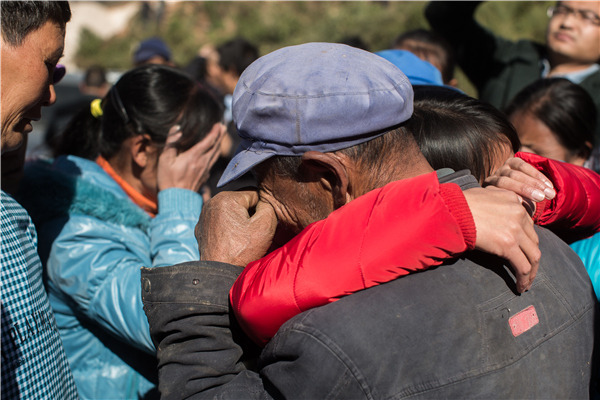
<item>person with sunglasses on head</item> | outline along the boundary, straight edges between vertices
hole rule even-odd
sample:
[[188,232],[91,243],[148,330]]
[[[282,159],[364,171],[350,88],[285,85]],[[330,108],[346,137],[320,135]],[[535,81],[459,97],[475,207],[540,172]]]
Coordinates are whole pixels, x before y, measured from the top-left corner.
[[[457,62],[478,91],[479,98],[499,108],[504,108],[521,89],[541,78],[560,77],[568,79],[584,88],[593,98],[596,108],[600,110],[600,1],[559,1],[547,11],[549,17],[545,44],[527,40],[511,41],[497,35],[482,26],[475,20],[474,15],[481,1],[447,2],[433,1],[425,8],[425,15],[433,30],[445,37],[456,48]],[[595,131],[596,141],[600,140],[600,120]]]
[[1,300],[1,391],[3,399],[33,399],[38,398],[77,399],[77,392],[73,378],[56,325],[56,321],[42,281],[42,265],[37,254],[37,235],[36,230],[27,212],[13,197],[4,190],[7,183],[13,184],[12,178],[18,176],[22,168],[27,136],[33,129],[31,122],[40,118],[42,107],[53,105],[56,100],[54,85],[64,74],[64,69],[56,67],[63,53],[66,24],[71,19],[71,11],[68,2],[44,2],[20,1],[16,2],[2,2],[0,6],[2,38],[1,57],[1,113],[2,186],[0,210],[2,237],[0,251],[0,272],[2,281]]

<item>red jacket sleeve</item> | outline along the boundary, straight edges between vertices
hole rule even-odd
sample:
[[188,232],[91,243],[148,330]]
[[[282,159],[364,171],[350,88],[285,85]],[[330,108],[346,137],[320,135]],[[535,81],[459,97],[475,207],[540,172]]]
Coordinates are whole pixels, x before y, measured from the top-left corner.
[[557,193],[555,199],[543,201],[537,204],[534,220],[536,224],[544,226],[551,230],[568,243],[590,236],[596,232],[600,231],[600,175],[589,169],[571,164],[549,159],[530,153],[519,152],[515,156],[520,158],[532,165],[545,174],[552,182]]
[[459,253],[475,247],[475,224],[459,185],[451,183],[440,185],[435,172],[413,178],[394,182],[361,196],[333,213],[327,218],[312,224],[284,246],[247,266],[230,290],[230,298],[236,317],[248,335],[259,344],[265,345],[284,322],[301,312],[336,300],[341,297],[441,263]]

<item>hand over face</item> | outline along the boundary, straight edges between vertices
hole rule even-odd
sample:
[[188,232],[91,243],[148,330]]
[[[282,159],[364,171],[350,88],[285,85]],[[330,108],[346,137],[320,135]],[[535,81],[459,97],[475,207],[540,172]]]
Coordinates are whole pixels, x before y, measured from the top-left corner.
[[491,187],[486,189],[478,188],[469,189],[463,192],[470,208],[475,222],[477,234],[475,248],[499,256],[507,260],[511,265],[517,281],[517,291],[521,293],[529,289],[536,275],[541,255],[538,237],[534,229],[532,220],[522,203],[522,199],[513,192]]
[[512,191],[523,198],[531,209],[531,215],[535,210],[535,203],[546,199],[550,200],[557,196],[552,183],[546,176],[531,165],[519,158],[511,157],[493,174],[487,178],[484,183],[487,186],[493,186]]
[[264,256],[271,245],[277,225],[277,219],[273,208],[267,203],[259,200],[258,192],[250,190],[234,192],[220,192],[206,203],[203,208],[195,232],[199,247],[201,260],[223,262],[244,267],[249,263]]
[[184,152],[177,154],[177,151],[173,145],[181,136],[178,126],[172,127],[168,136],[165,147],[159,158],[158,164],[157,181],[159,191],[169,188],[179,188],[188,189],[197,192],[204,183],[208,180],[209,176],[210,170],[219,157],[220,151],[220,143],[224,136],[226,131],[225,125],[217,122],[205,138]]

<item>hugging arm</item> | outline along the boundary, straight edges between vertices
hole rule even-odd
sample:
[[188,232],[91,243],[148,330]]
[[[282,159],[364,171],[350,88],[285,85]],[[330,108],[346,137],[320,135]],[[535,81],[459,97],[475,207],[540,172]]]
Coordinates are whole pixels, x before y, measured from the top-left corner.
[[600,230],[600,175],[589,169],[571,164],[545,158],[534,154],[519,152],[494,174],[486,179],[487,184],[513,191],[521,196],[535,206],[533,217],[536,224],[547,227],[564,240],[568,242],[572,242],[592,235]]
[[[247,334],[261,345],[266,344],[283,323],[298,313],[336,300],[350,294],[444,262],[469,249],[477,248],[509,259],[514,268],[519,291],[525,291],[535,276],[539,255],[533,224],[515,195],[505,191],[475,188],[463,193],[457,184],[439,184],[435,172],[410,179],[393,182],[356,199],[333,213],[327,218],[310,225],[290,242],[261,259],[250,263],[233,286],[230,294],[233,310]],[[474,211],[475,222],[469,208]],[[394,250],[382,252],[381,248]],[[475,239],[475,225],[478,233]]]

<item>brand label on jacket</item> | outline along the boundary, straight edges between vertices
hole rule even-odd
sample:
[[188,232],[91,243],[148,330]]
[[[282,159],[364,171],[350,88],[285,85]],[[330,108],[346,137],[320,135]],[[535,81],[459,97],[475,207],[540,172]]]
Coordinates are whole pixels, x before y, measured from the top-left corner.
[[539,323],[539,321],[535,307],[532,305],[516,314],[509,319],[509,323],[513,336],[516,337],[522,334],[530,329]]

